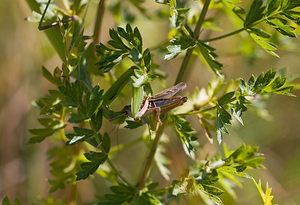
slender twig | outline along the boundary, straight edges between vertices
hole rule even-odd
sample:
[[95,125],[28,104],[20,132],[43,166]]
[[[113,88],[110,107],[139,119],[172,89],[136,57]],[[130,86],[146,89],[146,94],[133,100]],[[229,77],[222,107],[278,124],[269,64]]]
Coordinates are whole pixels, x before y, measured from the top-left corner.
[[144,187],[146,180],[147,177],[150,171],[151,166],[154,158],[154,156],[156,152],[159,141],[163,133],[165,125],[167,121],[168,116],[165,116],[162,120],[162,125],[160,125],[156,133],[156,135],[152,144],[152,146],[148,156],[147,159],[145,166],[143,170],[142,175],[140,179],[138,185],[137,183],[138,190],[140,190]]
[[110,159],[108,157],[107,161],[113,172],[122,180],[123,180],[123,183],[124,181],[127,185],[132,186],[131,183],[129,183],[126,179],[126,178],[121,175],[120,171],[118,171]]
[[93,37],[94,35],[94,42],[95,44],[99,43],[100,39],[100,34],[101,28],[104,12],[104,0],[99,0],[99,2],[97,10],[96,22],[95,23]]
[[[217,108],[217,105],[216,105],[212,107],[211,107],[201,110],[196,110],[185,113],[178,114],[176,114],[180,116],[184,116],[193,115],[200,114],[213,110]],[[236,97],[235,97],[231,99],[226,102],[226,103],[230,103],[236,100]]]
[[209,42],[218,40],[231,36],[241,32],[247,29],[248,28],[242,27],[244,28],[241,28],[235,31],[231,32],[227,34],[216,37],[209,39],[203,41],[205,42]]
[[[205,19],[206,14],[208,10],[209,5],[211,1],[212,0],[206,0],[204,4],[198,21],[194,31],[194,38],[197,39],[199,38],[201,27],[202,29],[202,25]],[[175,84],[176,84],[182,81],[184,74],[186,71],[188,63],[189,62],[194,48],[189,48],[191,49],[188,49],[182,63],[178,74],[176,79]]]
[[110,154],[124,149],[130,147],[131,147],[131,146],[143,141],[143,138],[139,138],[135,140],[131,142],[130,142],[127,144],[123,144],[115,146],[110,149]]
[[39,30],[43,30],[42,22],[43,22],[46,12],[51,2],[51,0],[49,0],[47,3],[47,4],[44,11],[43,12],[42,16],[40,20],[38,28]]

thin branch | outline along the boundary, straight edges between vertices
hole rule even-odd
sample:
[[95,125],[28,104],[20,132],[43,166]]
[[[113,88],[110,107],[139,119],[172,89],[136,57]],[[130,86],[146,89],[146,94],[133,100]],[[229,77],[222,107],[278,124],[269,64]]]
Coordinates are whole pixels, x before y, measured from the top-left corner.
[[115,152],[120,151],[126,148],[131,147],[131,146],[143,141],[143,138],[137,138],[136,140],[132,141],[127,144],[123,144],[115,146],[110,149],[110,154]]
[[248,28],[244,28],[244,27],[242,28],[237,30],[224,35],[223,35],[209,39],[203,41],[205,42],[209,42],[218,40],[231,36],[241,32],[247,29]]
[[[202,29],[202,25],[205,19],[206,14],[208,10],[209,5],[211,1],[212,0],[206,0],[203,7],[198,21],[194,31],[194,38],[197,39],[199,38],[201,27]],[[189,48],[191,49],[188,49],[182,63],[178,74],[175,83],[175,85],[182,81],[184,74],[186,71],[188,63],[189,62],[194,48]]]
[[101,28],[104,12],[104,0],[99,0],[99,2],[97,10],[96,22],[95,23],[93,37],[94,35],[94,44],[95,44],[99,43],[100,39],[100,34]]
[[123,180],[123,183],[124,181],[127,185],[132,186],[131,183],[129,183],[126,179],[126,178],[121,175],[120,170],[119,172],[113,164],[112,162],[108,157],[107,161],[111,168],[114,173],[122,180]]
[[156,133],[156,135],[153,142],[151,149],[147,158],[147,160],[140,179],[138,185],[137,183],[138,190],[141,190],[145,185],[146,180],[148,175],[149,175],[150,170],[154,157],[154,156],[156,152],[159,141],[163,133],[166,122],[167,122],[168,116],[165,116],[163,120],[162,118],[162,125],[160,125]]

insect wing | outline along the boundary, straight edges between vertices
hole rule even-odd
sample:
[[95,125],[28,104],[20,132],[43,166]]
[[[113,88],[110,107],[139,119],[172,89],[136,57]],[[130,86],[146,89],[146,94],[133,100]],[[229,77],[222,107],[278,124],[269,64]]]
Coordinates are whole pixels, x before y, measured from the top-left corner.
[[178,92],[186,88],[186,83],[185,83],[182,82],[178,84],[159,93],[155,94],[155,95],[150,97],[150,99],[167,98],[169,98],[173,96]]

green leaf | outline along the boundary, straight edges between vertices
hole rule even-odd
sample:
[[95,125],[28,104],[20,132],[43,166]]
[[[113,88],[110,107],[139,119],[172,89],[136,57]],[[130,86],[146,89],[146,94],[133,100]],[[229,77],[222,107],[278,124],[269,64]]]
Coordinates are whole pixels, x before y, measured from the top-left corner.
[[289,10],[293,9],[297,7],[300,7],[300,2],[296,0],[297,1],[293,0],[283,0],[282,3],[282,8],[285,10]]
[[239,86],[241,90],[241,94],[244,94],[248,92],[248,88],[244,80],[242,79],[240,79],[240,81]]
[[147,72],[149,72],[151,67],[151,53],[149,49],[147,48],[148,49],[144,50],[143,54],[144,64],[147,69]]
[[229,103],[229,101],[230,103],[232,99],[235,93],[236,92],[230,92],[228,93],[227,93],[224,95],[218,100],[218,104],[220,105],[224,105]]
[[143,46],[142,42],[142,38],[140,33],[137,27],[134,28],[133,38],[133,42],[135,46],[138,50],[141,54],[142,52],[142,44]]
[[139,127],[143,125],[144,124],[140,121],[138,121],[126,120],[127,126],[126,124],[125,128],[134,129]]
[[110,150],[111,145],[110,136],[105,132],[103,136],[101,147],[102,145],[103,149],[105,152],[106,153],[108,154]]
[[11,204],[7,196],[2,200],[2,205],[11,205]]
[[277,45],[269,41],[269,37],[271,37],[265,31],[256,29],[254,28],[252,28],[247,30],[250,35],[254,41],[258,44],[267,52],[276,57],[279,57],[274,51],[278,50],[277,49]]
[[176,130],[180,137],[182,142],[186,147],[189,152],[190,153],[194,151],[195,151],[195,149],[191,143],[193,142],[191,141],[196,141],[197,139],[196,135],[195,137],[195,132],[190,123],[183,118],[175,115],[171,115]]
[[47,69],[43,66],[42,67],[42,75],[50,82],[56,85],[57,85],[58,82],[57,81]]
[[206,63],[207,63],[214,73],[220,77],[222,76],[220,72],[222,68],[223,65],[217,61],[216,60],[217,55],[213,52],[215,49],[205,44],[200,41],[196,41],[198,42],[197,44],[200,52]]
[[140,119],[138,118],[142,116],[137,116],[137,115],[139,112],[141,108],[143,101],[144,92],[143,91],[143,86],[141,87],[136,87],[132,86],[132,94],[131,109],[132,117],[136,119]]
[[106,161],[108,156],[107,155],[107,154],[100,152],[94,152],[90,151],[92,152],[86,153],[84,155],[88,161],[89,160],[91,162],[85,162],[81,164],[81,169],[82,167],[83,171],[81,171],[76,174],[77,176],[76,180],[80,180],[85,179],[90,175],[94,173],[98,168],[98,167]]
[[167,46],[168,53],[165,55],[164,59],[166,60],[170,60],[174,58],[182,52],[181,47],[181,45],[169,45],[171,46]]
[[252,91],[256,93],[260,93],[273,79],[275,76],[276,72],[275,72],[271,70],[269,70],[266,74],[262,73],[259,76],[256,80],[254,85]]
[[87,112],[88,116],[92,116],[98,109],[101,106],[102,102],[102,98],[103,90],[100,90],[100,89],[99,85],[96,85],[93,89],[87,100],[87,106],[86,104],[87,110]]
[[219,188],[215,186],[209,185],[202,185],[206,192],[210,193],[210,194],[218,196],[224,193],[224,191]]
[[263,2],[262,0],[254,0],[252,4],[244,22],[244,27],[249,27],[254,24],[258,21],[262,19],[264,15],[264,12],[265,8],[266,7],[262,6]]
[[164,4],[169,4],[170,0],[153,0],[157,3]]
[[297,35],[293,32],[295,29],[295,28],[289,25],[288,24],[287,20],[280,18],[271,18],[270,20],[269,18],[267,22],[278,31],[282,34],[290,37],[295,38],[296,36]]
[[125,112],[124,111],[124,110],[117,112],[115,112],[108,107],[106,106],[102,106],[103,110],[103,116],[109,120],[113,123],[120,124],[124,123],[124,122],[126,118],[127,117]]
[[268,0],[266,6],[266,15],[268,16],[274,12],[280,9],[281,5],[281,0]]
[[57,27],[52,27],[43,31],[45,32],[45,33],[47,37],[51,43],[51,44],[54,48],[63,62],[66,63],[65,48],[63,40],[63,37],[60,31]]
[[134,72],[136,74],[133,76],[131,76],[131,78],[133,81],[133,87],[137,88],[150,82],[151,79],[146,71],[136,69]]
[[231,122],[232,118],[230,114],[220,105],[218,105],[217,108],[217,118],[215,122],[217,130],[217,134],[218,142],[221,143],[222,139],[222,133],[225,134],[229,134],[229,133],[226,127],[227,125],[231,125]]
[[112,186],[110,189],[112,190],[113,194],[105,194],[104,197],[101,198],[98,203],[100,205],[119,205],[124,204],[128,202],[132,201],[133,198],[136,191],[134,187],[131,187],[120,183],[116,186]]
[[256,186],[259,192],[264,203],[264,205],[272,205],[272,201],[274,197],[271,194],[271,190],[273,189],[269,188],[268,182],[266,185],[266,191],[264,192],[261,184],[261,180],[260,179],[258,183],[257,183],[253,177],[252,179]]
[[90,122],[91,128],[96,132],[97,132],[101,129],[102,125],[103,117],[103,109],[98,110],[96,113],[95,112],[92,116]]
[[103,104],[108,105],[116,98],[124,87],[129,81],[131,76],[134,75],[134,70],[137,68],[135,67],[131,67],[119,77],[117,81],[107,90],[103,96]]
[[86,140],[95,134],[96,133],[92,130],[85,128],[73,127],[75,133],[71,133],[67,134],[66,135],[67,138],[71,140],[67,142],[67,145],[73,145],[73,144],[81,142]]
[[[170,179],[169,176],[171,172],[170,171],[167,167],[170,163],[169,159],[165,156],[166,149],[165,148],[163,143],[159,143],[157,149],[157,150],[154,156],[154,160],[157,167],[164,179],[168,180]],[[160,140],[163,141],[164,139]]]
[[49,124],[48,124],[46,128],[30,129],[29,132],[33,135],[37,135],[29,139],[29,143],[38,143],[42,142],[45,138],[52,135],[57,131],[60,129],[64,128],[67,125],[59,121],[55,120],[54,120]]
[[284,77],[279,76],[277,77],[272,81],[271,86],[273,90],[281,87],[285,84],[286,80],[286,78]]
[[50,166],[51,167],[50,171],[53,176],[48,181],[51,186],[49,192],[54,192],[58,190],[59,189],[65,189],[66,185],[66,184],[70,184],[75,183],[75,176],[74,176],[78,168],[76,160],[74,157],[74,150],[64,146],[56,146],[51,148],[50,148],[47,153],[49,160],[51,161]]

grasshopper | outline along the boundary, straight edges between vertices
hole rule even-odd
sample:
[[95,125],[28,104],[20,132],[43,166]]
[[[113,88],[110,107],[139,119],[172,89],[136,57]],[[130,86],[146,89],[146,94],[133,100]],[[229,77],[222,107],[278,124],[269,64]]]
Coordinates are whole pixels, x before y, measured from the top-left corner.
[[[187,101],[187,97],[183,97],[179,96],[173,97],[176,93],[186,88],[186,84],[182,82],[178,84],[161,92],[149,97],[147,97],[144,99],[140,110],[134,118],[135,121],[140,121],[141,119],[143,123],[146,119],[149,125],[148,117],[150,117],[153,113],[153,119],[151,123],[151,130],[155,130],[158,122],[161,124],[160,115],[166,113],[171,110],[183,104]],[[123,109],[127,116],[133,117],[131,111],[131,105],[126,105]]]

